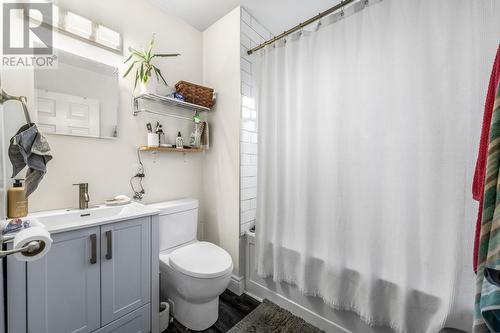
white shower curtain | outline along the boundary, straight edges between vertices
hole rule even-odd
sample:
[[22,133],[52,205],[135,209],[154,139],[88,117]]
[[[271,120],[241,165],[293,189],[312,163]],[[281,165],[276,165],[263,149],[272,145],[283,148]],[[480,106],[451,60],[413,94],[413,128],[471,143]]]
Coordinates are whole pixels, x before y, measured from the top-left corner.
[[332,307],[355,311],[370,324],[390,326],[400,332],[436,332],[451,320],[454,311],[460,312],[462,329],[471,330],[474,280],[471,271],[471,245],[474,217],[470,186],[489,72],[500,37],[500,6],[496,0],[385,0],[361,9],[365,1],[346,11],[343,18],[336,15],[322,21],[317,31],[305,32],[260,52],[255,56],[258,64],[258,196],[256,240],[258,274],[296,285],[304,294],[320,296]]

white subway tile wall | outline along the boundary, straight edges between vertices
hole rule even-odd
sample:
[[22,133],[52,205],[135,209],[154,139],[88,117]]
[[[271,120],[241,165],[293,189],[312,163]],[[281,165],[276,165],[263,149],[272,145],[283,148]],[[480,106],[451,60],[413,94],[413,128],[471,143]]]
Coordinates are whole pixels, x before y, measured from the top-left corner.
[[253,78],[255,68],[252,57],[247,54],[248,50],[271,38],[272,34],[258,22],[242,7],[241,12],[241,58],[240,62],[241,78],[241,121],[240,150],[241,155],[240,176],[240,187],[241,191],[240,196],[240,222],[241,226],[240,230],[242,235],[255,225],[257,197],[257,114],[254,92],[255,92]]
[[241,60],[241,66],[242,72],[246,72],[245,73],[251,74],[252,70],[252,63],[249,61],[243,58]]

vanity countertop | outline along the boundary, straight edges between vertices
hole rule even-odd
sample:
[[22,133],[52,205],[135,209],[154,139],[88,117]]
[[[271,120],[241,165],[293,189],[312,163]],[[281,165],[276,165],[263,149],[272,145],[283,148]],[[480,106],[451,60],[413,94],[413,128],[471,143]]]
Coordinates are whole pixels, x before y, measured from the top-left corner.
[[64,209],[38,212],[27,215],[27,218],[34,219],[40,222],[51,234],[56,233],[74,230],[132,219],[160,214],[158,210],[137,202],[132,202],[122,206],[110,206],[100,205],[85,210],[73,209]]

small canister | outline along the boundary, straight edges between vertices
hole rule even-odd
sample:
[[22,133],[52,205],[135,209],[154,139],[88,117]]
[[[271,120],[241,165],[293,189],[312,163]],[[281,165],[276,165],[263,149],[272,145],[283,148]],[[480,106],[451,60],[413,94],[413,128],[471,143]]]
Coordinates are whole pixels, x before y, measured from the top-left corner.
[[159,147],[160,143],[160,138],[159,134],[155,133],[148,133],[147,136],[147,143],[148,147]]

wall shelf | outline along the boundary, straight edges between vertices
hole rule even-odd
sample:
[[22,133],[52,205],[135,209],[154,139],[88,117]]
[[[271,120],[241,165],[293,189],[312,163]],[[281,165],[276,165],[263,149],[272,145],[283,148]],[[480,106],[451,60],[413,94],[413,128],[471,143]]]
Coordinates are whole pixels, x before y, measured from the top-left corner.
[[133,98],[134,110],[134,116],[136,116],[141,112],[146,112],[161,115],[169,116],[181,119],[188,120],[192,121],[192,116],[191,118],[157,111],[153,111],[146,109],[139,108],[139,101],[141,100],[157,102],[167,105],[174,106],[186,109],[192,111],[196,113],[202,112],[206,112],[211,110],[210,108],[190,103],[183,101],[170,97],[153,94],[148,93],[139,95]]
[[166,147],[156,147],[144,146],[140,146],[139,149],[141,151],[163,152],[176,152],[191,153],[202,152],[205,150],[202,148],[192,148],[188,149],[184,148],[180,149],[174,147],[170,148]]

